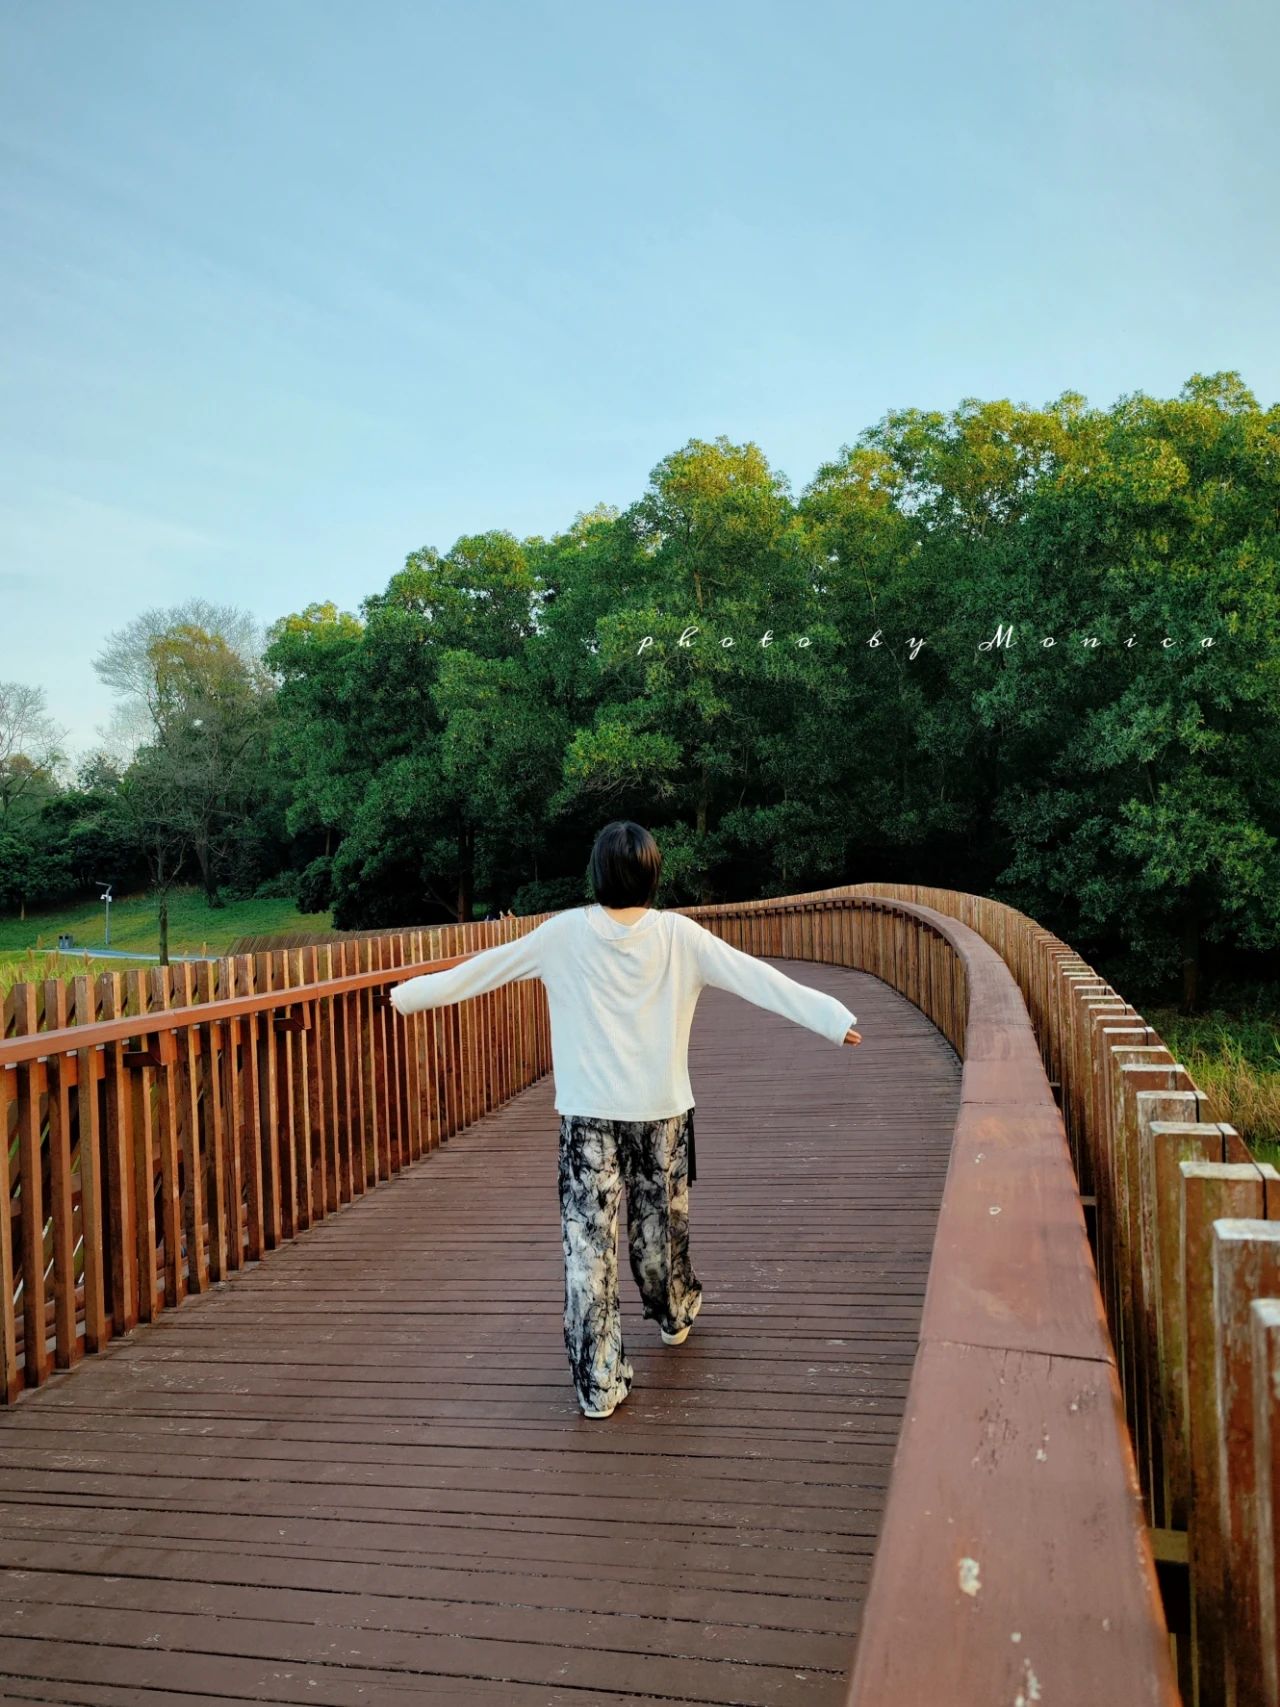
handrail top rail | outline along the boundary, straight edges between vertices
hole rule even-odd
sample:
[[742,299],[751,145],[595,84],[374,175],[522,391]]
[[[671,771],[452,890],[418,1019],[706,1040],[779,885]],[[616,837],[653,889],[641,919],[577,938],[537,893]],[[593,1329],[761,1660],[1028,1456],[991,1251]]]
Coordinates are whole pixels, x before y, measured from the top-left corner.
[[0,1041],[0,1068],[11,1070],[24,1061],[38,1060],[181,1029],[196,1024],[225,1022],[273,1009],[286,1010],[300,1003],[343,995],[429,972],[446,969],[474,956],[470,953],[398,966],[366,970],[323,981],[151,1012],[36,1032]]
[[[484,950],[475,948],[466,953],[344,975],[335,978],[263,992],[61,1028],[48,1029],[0,1041],[0,1069],[12,1070],[25,1061],[36,1061],[183,1029],[190,1025],[225,1022],[274,1009],[286,1010],[301,1002],[332,998],[454,966]],[[898,902],[888,898],[849,896],[795,903],[784,897],[699,907],[700,913],[729,913],[773,907],[795,910],[822,910],[841,905],[878,905],[891,909],[909,909],[923,916],[931,911],[917,903]],[[938,930],[931,917],[920,917],[926,928]]]

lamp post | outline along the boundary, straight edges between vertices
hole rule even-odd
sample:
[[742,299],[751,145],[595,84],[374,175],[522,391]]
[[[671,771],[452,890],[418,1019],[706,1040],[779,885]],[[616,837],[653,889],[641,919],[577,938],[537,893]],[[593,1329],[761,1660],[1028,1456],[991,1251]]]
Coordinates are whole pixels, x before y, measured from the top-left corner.
[[94,880],[103,891],[101,898],[105,906],[104,947],[110,947],[110,908],[112,900],[112,886],[108,884],[104,885],[101,880]]

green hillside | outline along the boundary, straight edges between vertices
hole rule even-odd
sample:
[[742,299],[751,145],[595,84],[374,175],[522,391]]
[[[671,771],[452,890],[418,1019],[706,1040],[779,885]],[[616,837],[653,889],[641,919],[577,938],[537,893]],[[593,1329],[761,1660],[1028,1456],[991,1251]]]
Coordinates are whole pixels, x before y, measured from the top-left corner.
[[[103,946],[104,909],[101,903],[88,900],[41,912],[33,912],[24,920],[12,915],[0,916],[0,991],[20,979],[67,976],[84,971],[86,955]],[[331,929],[330,913],[301,914],[286,897],[228,902],[218,909],[209,909],[203,891],[191,885],[171,892],[169,918],[169,952],[223,954],[240,935],[300,929]],[[158,954],[159,936],[155,904],[148,894],[118,897],[111,907],[111,948],[132,951],[140,955]],[[94,971],[146,964],[105,956],[92,961]],[[71,954],[59,954],[56,946],[60,933],[71,932],[75,946]]]

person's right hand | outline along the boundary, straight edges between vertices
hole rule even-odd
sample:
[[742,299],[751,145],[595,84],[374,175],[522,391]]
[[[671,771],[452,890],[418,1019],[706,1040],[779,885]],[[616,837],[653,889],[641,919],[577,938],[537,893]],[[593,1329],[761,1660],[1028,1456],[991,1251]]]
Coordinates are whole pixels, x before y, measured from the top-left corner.
[[847,1032],[843,1040],[843,1044],[856,1046],[862,1041],[860,1033],[856,1029],[850,1028]]

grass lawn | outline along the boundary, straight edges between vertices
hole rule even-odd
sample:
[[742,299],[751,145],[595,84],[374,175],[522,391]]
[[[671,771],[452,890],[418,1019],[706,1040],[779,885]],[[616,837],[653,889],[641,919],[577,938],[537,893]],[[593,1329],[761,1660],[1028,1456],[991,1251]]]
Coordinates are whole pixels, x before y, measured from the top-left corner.
[[[103,945],[104,908],[99,901],[87,900],[19,918],[11,915],[0,916],[0,991],[21,980],[74,975],[85,971],[85,953]],[[330,913],[302,915],[288,898],[232,901],[217,909],[210,909],[200,888],[185,886],[171,893],[169,911],[169,951],[221,955],[240,935],[298,929],[331,929]],[[153,955],[159,952],[159,937],[155,903],[147,893],[116,898],[111,907],[111,948]],[[125,970],[131,965],[152,964],[113,958],[95,959],[90,970]],[[76,946],[70,954],[59,954],[56,947],[59,934],[71,932]]]

